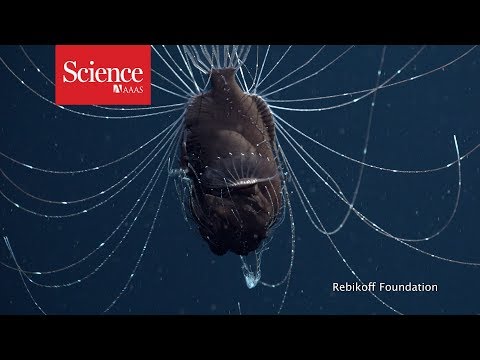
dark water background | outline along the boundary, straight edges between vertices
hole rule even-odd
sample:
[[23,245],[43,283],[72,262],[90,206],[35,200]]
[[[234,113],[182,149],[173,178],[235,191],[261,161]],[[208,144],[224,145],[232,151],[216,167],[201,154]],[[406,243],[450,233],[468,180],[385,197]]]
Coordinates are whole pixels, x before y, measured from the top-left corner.
[[[174,188],[169,185],[149,247],[132,283],[111,312],[117,314],[237,314],[239,301],[244,314],[276,313],[283,294],[283,288],[271,289],[259,286],[252,290],[246,289],[238,257],[230,254],[222,257],[213,256],[195,230],[185,223]],[[480,142],[480,112],[479,53],[477,49],[454,65],[420,79],[380,91],[376,102],[367,162],[396,169],[421,169],[441,166],[456,159],[453,134],[457,135],[461,155]],[[82,117],[57,108],[36,96],[1,66],[0,151],[32,165],[50,169],[78,169],[100,165],[135,149],[156,134],[171,117],[164,116],[135,119],[103,119]],[[343,230],[332,238],[362,280],[393,283],[422,282],[439,285],[438,293],[379,294],[384,300],[403,313],[424,314],[471,314],[480,312],[480,269],[443,262],[421,254],[376,233],[352,215]],[[43,270],[66,265],[83,256],[105,239],[127,213],[153,173],[151,168],[114,199],[83,216],[50,221],[24,212],[0,198],[0,235],[9,237],[18,259],[25,268]],[[457,166],[447,170],[423,175],[394,174],[366,168],[356,207],[379,225],[399,236],[425,237],[439,229],[452,212],[458,182]],[[313,229],[297,197],[292,197],[297,234],[295,263],[283,314],[392,314],[367,293],[332,293],[332,283],[356,280],[333,250],[327,238]],[[141,251],[166,178],[162,177],[145,210],[119,250],[103,268],[84,283],[64,289],[44,289],[31,286],[32,292],[47,313],[101,313],[124,285]],[[477,229],[480,207],[480,155],[478,151],[462,162],[462,190],[458,210],[450,226],[438,238],[414,245],[444,257],[480,262],[480,240]],[[371,97],[337,110],[313,113],[277,112],[293,125],[338,151],[355,158],[361,157]],[[72,176],[45,175],[20,167],[0,157],[0,166],[11,178],[30,192],[54,200],[70,200],[96,193],[120,179],[142,159],[144,152],[99,172]],[[356,47],[338,62],[314,78],[281,94],[283,98],[298,98],[336,94],[374,86],[382,47]],[[287,155],[324,224],[331,229],[340,221],[345,208],[307,168],[285,143]],[[0,267],[0,314],[25,314],[38,313],[16,272]],[[304,146],[331,174],[350,198],[358,173],[358,166],[297,137]],[[264,281],[277,281],[284,276],[289,260],[289,224],[287,220],[277,232],[270,251],[265,254],[262,270]],[[54,90],[33,68],[18,47],[1,46],[0,55],[23,80],[52,101]],[[467,50],[469,46],[436,46],[427,48],[399,78],[407,78],[445,64]],[[419,46],[389,46],[386,52],[383,80],[391,75],[419,50]],[[305,62],[317,47],[297,46],[272,75],[272,80]],[[49,78],[53,78],[54,47],[25,46],[26,50]],[[0,189],[23,206],[58,215],[58,209],[36,203],[20,194],[1,177]],[[51,282],[77,279],[95,268],[111,247],[106,246],[92,261],[65,275],[53,276]],[[321,57],[301,74],[306,74],[325,65],[346,47],[327,47]],[[153,90],[153,104],[163,104],[175,99]],[[3,242],[0,246],[0,260],[12,264]],[[272,59],[278,58],[283,48],[272,48]],[[167,70],[154,60],[153,67],[166,74]],[[338,102],[315,102],[317,108]],[[94,112],[93,108],[77,107],[79,111]],[[275,61],[266,63],[269,70]],[[122,236],[117,234],[114,243]]]

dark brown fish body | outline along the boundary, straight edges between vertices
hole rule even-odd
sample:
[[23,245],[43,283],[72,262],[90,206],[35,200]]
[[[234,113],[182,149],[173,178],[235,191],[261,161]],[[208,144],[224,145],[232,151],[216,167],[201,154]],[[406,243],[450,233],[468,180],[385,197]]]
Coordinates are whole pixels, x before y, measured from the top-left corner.
[[265,102],[257,96],[245,94],[235,81],[235,69],[230,68],[212,70],[211,79],[212,88],[209,92],[196,96],[191,102],[186,114],[181,163],[193,183],[193,189],[190,201],[191,210],[202,236],[215,254],[221,255],[230,250],[237,254],[244,255],[258,248],[262,240],[267,237],[269,228],[274,224],[282,205],[281,187],[282,181],[277,162],[274,124],[272,115]]

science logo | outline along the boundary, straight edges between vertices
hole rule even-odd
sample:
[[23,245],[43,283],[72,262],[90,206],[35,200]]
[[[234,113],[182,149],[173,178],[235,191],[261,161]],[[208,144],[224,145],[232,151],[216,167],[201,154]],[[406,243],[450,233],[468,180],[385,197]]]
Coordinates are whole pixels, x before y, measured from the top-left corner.
[[151,105],[151,51],[149,45],[57,45],[55,49],[55,102],[59,105]]

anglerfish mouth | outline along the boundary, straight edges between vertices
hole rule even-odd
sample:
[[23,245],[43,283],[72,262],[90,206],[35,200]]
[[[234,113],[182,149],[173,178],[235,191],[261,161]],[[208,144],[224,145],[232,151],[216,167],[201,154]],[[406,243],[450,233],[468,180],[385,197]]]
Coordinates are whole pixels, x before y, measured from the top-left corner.
[[242,190],[255,187],[255,185],[266,182],[270,182],[279,177],[279,172],[275,161],[267,157],[263,157],[259,154],[251,153],[241,153],[234,155],[230,155],[224,158],[219,158],[209,166],[206,166],[201,178],[202,186],[207,189],[213,189],[236,190]]

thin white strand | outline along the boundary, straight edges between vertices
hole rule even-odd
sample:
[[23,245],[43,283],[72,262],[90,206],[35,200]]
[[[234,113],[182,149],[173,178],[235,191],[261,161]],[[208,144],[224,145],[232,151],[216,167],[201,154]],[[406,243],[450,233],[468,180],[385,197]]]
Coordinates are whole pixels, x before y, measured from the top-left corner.
[[174,109],[164,111],[142,114],[135,115],[115,116],[109,116],[92,114],[74,110],[62,105],[58,105],[54,102],[42,95],[30,86],[17,75],[7,64],[0,56],[0,60],[10,73],[24,86],[34,94],[41,99],[60,109],[76,114],[88,117],[96,118],[109,119],[125,119],[138,118],[152,116],[178,111],[182,109],[181,107]]
[[185,53],[185,54],[189,60],[190,60],[193,66],[203,74],[207,74],[208,72],[207,70],[203,69],[188,47],[184,45],[183,44],[182,48]]
[[165,92],[176,96],[184,99],[187,100],[191,97],[188,96],[179,94],[179,93],[169,90],[152,82],[151,85],[153,87],[157,89],[161,90]]
[[[435,237],[447,227],[455,214],[459,199],[460,190],[458,190],[454,209],[450,217],[440,230],[431,236],[420,239],[406,239],[394,236],[377,225],[366,217],[353,206],[352,209],[360,219],[363,222],[376,231],[385,236],[391,238],[412,249],[420,253],[442,261],[461,265],[476,266],[480,266],[480,263],[475,262],[458,260],[444,257],[428,252],[410,244],[409,242],[422,241],[430,240]],[[461,175],[460,160],[457,140],[454,134],[454,141],[457,154],[457,159],[459,175],[458,189],[461,189]],[[349,205],[348,200],[337,193],[331,187],[320,175],[313,170],[316,175],[324,182],[327,187],[335,193],[335,195],[339,196],[343,202]],[[302,192],[314,215],[318,222],[320,221],[316,212],[310,204],[308,198],[302,190]],[[308,209],[303,205],[303,201],[300,199],[309,218],[316,229],[322,232],[313,221],[309,214]],[[298,184],[302,188],[295,176],[294,179]],[[309,163],[304,160],[308,167]],[[296,192],[300,195],[300,193]]]
[[44,213],[37,212],[23,206],[17,203],[8,197],[4,192],[0,190],[0,195],[2,196],[9,202],[16,207],[28,213],[41,217],[56,219],[61,218],[67,218],[77,216],[91,211],[103,205],[113,198],[127,187],[131,182],[137,178],[140,174],[151,162],[166,145],[167,144],[163,144],[162,146],[154,157],[148,161],[146,165],[125,184],[114,193],[105,199],[83,210],[75,212],[62,215],[48,215]]
[[[240,70],[241,78],[238,74],[238,72],[235,74],[239,84],[243,92],[248,94],[248,88],[243,72],[242,68],[242,64],[239,59],[239,65],[235,67]],[[239,58],[239,54],[236,53],[237,58]],[[243,79],[243,84],[242,82]]]
[[211,76],[212,76],[212,72],[209,72],[209,75],[206,82],[205,83],[204,87],[202,91],[205,92],[207,87],[210,82]]
[[46,76],[31,58],[27,53],[23,46],[21,45],[19,45],[20,48],[26,57],[32,65],[43,78],[52,85],[55,86],[55,84],[50,78]]
[[[263,96],[266,97],[282,91],[293,86],[303,82],[310,78],[311,78],[317,75],[321,72],[325,70],[338,61],[355,46],[352,45],[331,61],[321,68],[313,73],[300,79],[273,91],[271,91],[265,94],[262,91]],[[297,70],[301,68],[299,66],[299,68]]]
[[266,87],[263,91],[264,92],[268,91],[268,90],[299,71],[306,66],[312,61],[323,51],[326,46],[327,45],[324,45],[320,47],[320,48],[313,56],[300,66],[279,79],[272,84]]
[[[336,190],[339,194],[341,196],[346,199],[340,187],[333,177],[305,150],[298,144],[295,139],[278,124],[277,129],[279,134],[285,137],[285,139],[290,146],[293,146],[290,141],[293,141],[298,147],[315,165],[319,167],[319,168],[333,184],[336,188]],[[303,189],[303,188],[296,177],[294,173],[291,176],[294,182],[294,185],[298,191],[296,183],[297,182],[300,193],[304,196],[307,203],[312,212],[316,212],[315,211]],[[308,210],[304,204],[302,198],[299,198],[311,222],[316,222],[312,219]],[[337,232],[337,228],[333,230],[327,232],[331,235]],[[320,231],[320,229],[316,229]]]
[[281,62],[283,59],[288,53],[292,47],[292,45],[290,45],[287,49],[282,55],[280,58],[271,69],[263,79],[258,83],[257,87],[261,86],[261,85],[275,69]]
[[229,52],[229,45],[224,45],[223,48],[223,68],[226,68],[227,66],[227,59]]
[[178,123],[179,120],[182,119],[185,114],[185,110],[174,122],[167,127],[145,143],[139,147],[123,156],[112,161],[101,165],[85,169],[79,170],[62,171],[40,168],[17,160],[7,155],[0,151],[0,156],[1,156],[9,160],[18,165],[28,168],[28,169],[51,174],[57,174],[70,175],[89,172],[99,170],[105,168],[109,166],[117,163],[131,156],[145,147],[158,138],[163,134],[168,131],[173,126]]
[[[247,59],[251,49],[251,45],[247,45],[246,47],[245,45],[244,52],[240,55],[236,55],[239,56],[239,60],[237,68],[238,67],[240,67],[246,64]],[[240,57],[241,55],[241,59]]]
[[[197,67],[185,51],[185,53],[183,54],[186,59],[188,65],[192,72],[192,73],[195,72],[194,74],[194,78],[196,79],[195,74],[199,73],[198,74],[197,76],[199,77],[202,82],[203,86],[205,86],[205,78],[204,80],[205,73]],[[199,81],[199,88],[201,88],[201,85]],[[194,69],[195,67],[195,71]]]
[[235,59],[235,53],[237,52],[238,46],[239,45],[232,45],[232,51],[228,54],[229,56],[229,67],[234,67]]
[[[402,173],[413,174],[426,173],[438,171],[446,169],[450,167],[458,162],[458,160],[453,161],[443,166],[433,168],[417,170],[405,170],[389,168],[379,166],[367,163],[361,161],[348,156],[337,151],[329,147],[314,139],[308,135],[297,129],[275,113],[275,117],[280,121],[293,130],[302,136],[325,149],[341,157],[351,161],[377,170],[390,172],[397,173]],[[478,148],[480,147],[480,143],[460,157],[460,161],[467,157],[472,153]]]
[[236,71],[235,76],[236,80],[243,93],[246,93],[247,89],[244,86],[242,82],[241,76]]
[[16,266],[16,270],[17,270],[21,278],[23,284],[30,298],[35,305],[40,311],[42,314],[46,315],[46,313],[36,300],[30,290],[24,278],[24,274],[22,271],[20,266],[17,261],[12,248],[8,239],[8,237],[4,236],[3,238],[6,245],[13,259]]
[[138,107],[124,108],[126,107],[113,107],[97,105],[91,105],[96,107],[97,108],[106,109],[104,110],[123,111],[128,111],[149,110],[153,109],[174,108],[179,108],[183,106],[185,106],[185,102],[181,102],[183,103],[178,103],[166,105],[153,106],[143,107],[142,106]]
[[[208,73],[208,72],[210,68],[203,62],[198,53],[198,52],[195,47],[191,46],[184,46],[185,51],[186,50],[188,50],[190,51],[186,53],[190,55],[190,59],[193,63],[194,60],[196,64],[198,69],[201,69],[206,73],[204,74]],[[193,51],[195,54],[192,53],[192,49]]]
[[[335,109],[354,103],[364,98],[377,91],[378,91],[378,87],[358,97],[346,102],[339,104],[327,107],[321,108],[298,108],[282,107],[271,105],[272,108],[300,112],[315,112],[328,110]],[[392,75],[384,81],[380,87],[388,83],[396,77],[411,63],[416,59],[425,48],[423,45],[420,50],[412,57],[398,70]],[[301,79],[302,81],[308,78],[308,77]],[[328,67],[331,63],[326,65]],[[323,68],[318,71],[324,70]]]
[[251,93],[252,89],[256,86],[257,76],[259,64],[259,46],[257,45],[256,57],[255,72],[252,82],[252,85],[249,87],[248,92],[249,93]]
[[[23,273],[38,275],[46,275],[61,272],[74,267],[78,265],[86,260],[100,249],[104,247],[115,234],[121,227],[136,207],[140,200],[144,195],[147,190],[151,180],[144,189],[133,206],[122,220],[106,239],[101,242],[96,248],[78,260],[73,262],[70,264],[59,268],[48,270],[41,271],[35,270],[27,270],[23,269]],[[4,266],[11,269],[16,270],[16,269],[2,262],[0,262]],[[175,133],[167,142],[171,142],[175,135]],[[165,159],[166,155],[160,161],[160,166]],[[154,177],[153,175],[151,179]],[[158,166],[157,169],[158,172]]]
[[234,63],[233,65],[237,70],[241,63],[241,58],[243,55],[245,49],[245,45],[240,45],[235,49],[235,54]]
[[[405,238],[396,236],[391,234],[373,222],[367,217],[356,209],[353,204],[348,201],[343,194],[337,192],[311,165],[298,151],[292,143],[285,137],[296,153],[324,184],[352,210],[353,210],[362,221],[378,232],[388,237],[398,240],[409,242],[418,242],[431,240],[439,235],[446,229],[451,222],[457,210],[461,191],[461,176],[460,159],[458,162],[458,177],[459,179],[456,200],[452,211],[446,222],[434,233],[428,236],[420,238]],[[456,143],[456,137],[454,136],[455,145]],[[458,150],[458,146],[456,145],[456,150]],[[459,153],[457,153],[458,157],[459,159]]]
[[160,73],[157,71],[153,69],[151,69],[152,73],[153,73],[173,86],[178,89],[188,97],[192,96],[192,93],[191,93],[178,85],[176,83],[164,76]]
[[[240,66],[241,69],[246,71],[250,78],[250,80],[254,81],[254,77],[251,72],[246,63],[242,63]],[[252,86],[248,87],[247,85],[247,92],[249,93],[251,89],[252,89],[254,84],[252,82]]]
[[22,270],[26,278],[34,285],[45,288],[55,288],[68,287],[82,283],[98,272],[115,253],[127,237],[143,210],[150,197],[151,194],[166,164],[166,157],[172,147],[173,142],[170,142],[169,148],[164,155],[141,195],[135,203],[133,208],[136,207],[141,198],[148,188],[149,189],[148,193],[135,216],[133,220],[129,225],[125,233],[110,253],[102,260],[100,264],[96,266],[94,270],[83,276],[73,281],[53,284],[47,284],[35,281],[31,278]]
[[219,45],[212,45],[213,53],[217,63],[217,68],[220,68],[220,54]]
[[[262,281],[259,282],[266,287],[275,288],[282,285],[286,282],[288,283],[289,278],[290,278],[293,266],[295,251],[295,225],[293,217],[293,212],[291,206],[290,200],[287,188],[285,184],[284,191],[284,198],[287,204],[287,209],[288,209],[291,226],[291,253],[289,266],[287,271],[284,277],[279,281],[275,283],[269,283]],[[282,305],[283,307],[283,300]]]
[[[373,222],[355,208],[352,205],[352,209],[359,218],[363,222],[376,231],[385,236],[393,239],[425,255],[427,255],[436,259],[456,264],[474,266],[480,266],[480,263],[458,260],[439,256],[411,245],[409,242],[428,241],[439,235],[451,222],[456,212],[458,205],[461,186],[461,172],[458,147],[456,136],[454,136],[455,147],[457,152],[458,174],[459,177],[457,195],[455,202],[454,208],[449,218],[437,232],[429,236],[418,239],[410,239],[398,237],[388,232]],[[345,203],[350,206],[349,202],[343,195],[339,194],[324,180],[322,176],[315,171],[310,165],[297,151],[295,147],[292,147],[307,165],[324,183],[329,189]],[[320,221],[313,207],[309,204],[312,211],[318,221]],[[310,220],[312,221],[312,219],[309,215],[308,209],[304,207]],[[315,223],[311,223],[320,231]],[[304,195],[308,203],[309,203],[308,197]]]
[[[192,82],[192,83],[195,87],[196,91],[198,92],[199,89],[197,84],[194,78],[189,77],[184,71],[182,68],[172,56],[164,44],[162,47],[176,67],[179,69],[180,73],[184,75],[186,79],[187,79]],[[195,91],[192,91],[191,94],[195,94]]]
[[151,47],[158,56],[171,71],[175,76],[175,77],[179,79],[180,81],[186,88],[191,95],[194,95],[195,93],[191,87],[187,84],[185,82],[166,60],[164,58],[159,52],[152,44]]
[[209,70],[210,70],[211,67],[206,64],[202,61],[202,59],[200,55],[195,47],[196,46],[191,45],[190,47],[193,51],[195,53],[196,59],[200,65],[201,64],[204,68],[204,69]]
[[[332,235],[341,230],[345,224],[351,214],[352,208],[355,204],[359,191],[363,175],[364,169],[364,165],[360,165],[360,169],[359,173],[350,205],[343,219],[337,227],[333,231],[329,232],[329,235]],[[368,148],[372,123],[375,104],[376,102],[377,92],[374,92],[369,112],[367,127],[361,161],[364,163],[366,159]],[[384,46],[382,52],[375,85],[375,88],[379,89],[378,88],[385,58],[386,46]]]
[[240,75],[241,73],[241,78],[243,82],[243,84],[242,88],[245,93],[249,94],[248,90],[248,86],[244,75],[243,68],[243,62],[239,67]]
[[211,56],[208,52],[208,50],[205,45],[199,45],[200,48],[203,54],[208,62],[210,66],[210,68],[213,68],[214,66],[213,60]]
[[[397,85],[406,83],[426,76],[441,70],[443,71],[446,68],[454,64],[466,56],[475,49],[479,45],[476,45],[471,48],[457,57],[447,63],[425,72],[411,77],[406,79],[399,80],[395,82],[381,85],[377,88],[382,89],[391,87]],[[370,88],[368,89],[360,90],[343,93],[339,94],[308,98],[298,99],[270,99],[269,102],[281,103],[282,102],[303,102],[316,100],[331,99],[331,98],[349,96],[363,93],[368,92],[374,90],[374,88]]]
[[142,259],[149,242],[152,233],[156,223],[166,190],[168,185],[169,177],[167,177],[159,203],[146,240],[143,246],[142,250],[132,271],[125,285],[121,291],[108,307],[104,311],[104,313],[108,312],[116,303],[123,294],[130,283],[135,274]]
[[254,93],[257,93],[258,84],[261,80],[261,76],[266,62],[266,60],[268,56],[270,48],[270,45],[268,45],[264,58],[262,64],[259,74],[257,84],[256,84],[254,89]]
[[[327,232],[321,221],[319,219],[319,223],[323,233],[326,233],[327,238],[337,254],[343,262],[354,277],[363,285],[365,285],[363,281],[356,273],[347,261],[336,245],[331,236]],[[383,300],[374,293],[372,291],[368,290],[371,295],[383,305],[394,312],[401,315],[402,313],[397,310]],[[293,174],[293,170],[288,161],[285,155],[281,146],[280,145],[279,149],[284,159],[287,169]]]
[[191,67],[188,62],[187,59],[181,50],[179,46],[180,45],[176,45],[177,50],[179,53],[185,66],[186,67],[189,74],[189,78],[195,86],[197,93],[200,92],[199,86],[196,81],[195,77],[192,71]]
[[[0,172],[14,187],[27,196],[41,202],[52,204],[63,205],[70,205],[87,201],[108,193],[110,191],[129,178],[143,165],[158,148],[169,134],[167,133],[150,152],[150,153],[146,155],[140,163],[136,165],[134,169],[117,181],[112,185],[107,188],[100,191],[93,195],[86,197],[74,200],[70,200],[68,201],[64,200],[60,201],[47,199],[39,197],[30,193],[25,190],[6,175],[4,171],[0,167]],[[168,127],[173,127],[174,123]]]

